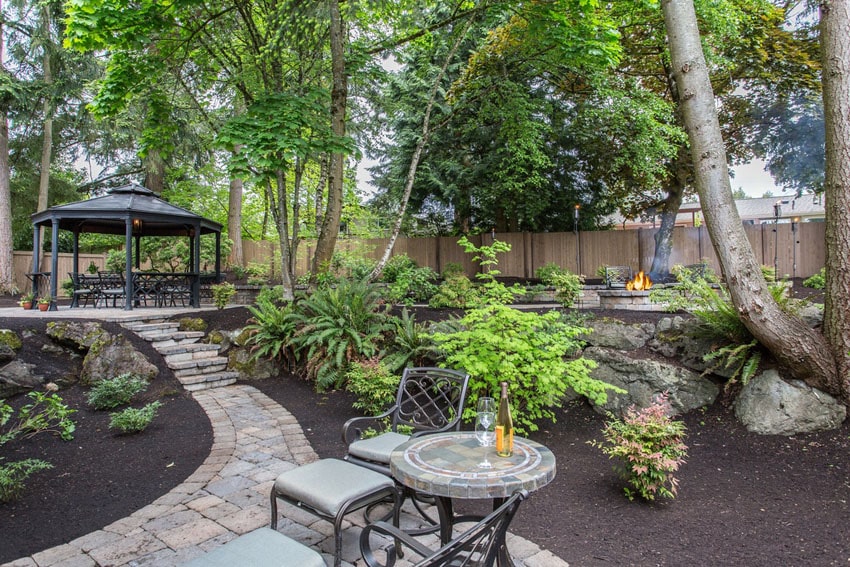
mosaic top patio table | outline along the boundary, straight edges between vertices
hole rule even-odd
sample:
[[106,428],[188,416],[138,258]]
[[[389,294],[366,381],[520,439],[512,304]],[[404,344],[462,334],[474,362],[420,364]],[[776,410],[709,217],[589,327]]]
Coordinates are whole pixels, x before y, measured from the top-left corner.
[[[507,458],[497,456],[494,447],[481,447],[473,432],[447,432],[416,437],[396,448],[391,454],[390,465],[393,476],[402,484],[422,493],[434,496],[440,518],[440,537],[443,544],[450,541],[454,523],[476,519],[469,517],[456,517],[452,510],[452,499],[492,499],[494,509],[515,491],[521,489],[532,492],[546,485],[554,479],[556,472],[555,455],[546,447],[533,441],[519,437],[514,437],[514,451],[512,456]],[[507,552],[500,554],[499,565],[512,565]],[[482,468],[478,466],[484,459],[485,451],[492,468]]]

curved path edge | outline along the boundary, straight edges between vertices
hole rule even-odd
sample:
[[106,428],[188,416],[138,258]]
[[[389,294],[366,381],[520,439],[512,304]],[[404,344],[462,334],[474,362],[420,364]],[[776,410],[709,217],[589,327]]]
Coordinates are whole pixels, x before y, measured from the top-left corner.
[[[273,400],[251,386],[238,384],[193,393],[211,421],[214,438],[210,454],[203,464],[182,483],[158,499],[127,517],[68,543],[7,563],[3,567],[161,567],[181,564],[240,535],[270,523],[268,497],[275,478],[282,472],[319,459],[294,416]],[[328,564],[332,564],[333,530],[330,524],[295,507],[283,505],[281,511],[284,517],[277,527],[279,531],[322,552]],[[567,563],[528,540],[509,534],[508,547],[518,567],[566,567]],[[362,566],[357,543],[357,530],[344,531],[343,562],[348,567]],[[362,512],[350,516],[352,525],[365,525]],[[399,567],[410,565],[410,561],[400,560]],[[436,540],[425,544],[436,548]]]

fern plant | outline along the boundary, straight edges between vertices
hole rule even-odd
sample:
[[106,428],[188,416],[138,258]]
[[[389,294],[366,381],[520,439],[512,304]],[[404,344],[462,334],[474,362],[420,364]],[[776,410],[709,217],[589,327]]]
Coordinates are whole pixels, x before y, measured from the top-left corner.
[[395,317],[391,319],[394,329],[393,337],[388,346],[386,355],[382,362],[391,372],[399,372],[407,366],[424,366],[433,361],[435,356],[434,343],[426,325],[417,323],[414,317],[405,308],[399,317]]
[[[700,323],[691,334],[699,338],[707,338],[720,344],[715,350],[704,355],[703,360],[711,365],[703,372],[706,374],[721,370],[731,371],[727,386],[739,381],[745,384],[757,373],[762,357],[762,347],[742,322],[727,290],[710,271],[702,277],[685,268],[677,267],[674,271],[678,282],[675,286],[651,291],[649,296],[653,302],[665,303],[670,311],[682,310],[693,314]],[[793,314],[799,306],[789,297],[783,282],[768,285],[769,291],[782,310]]]
[[291,303],[280,306],[269,295],[257,297],[257,306],[247,306],[251,316],[245,329],[249,334],[248,343],[251,347],[253,354],[257,359],[265,357],[280,360],[289,365],[295,360],[292,342],[297,326],[292,316],[293,310]]
[[297,302],[290,320],[298,326],[292,340],[293,345],[298,353],[304,355],[308,377],[315,380],[318,389],[322,390],[333,387],[341,387],[345,382],[345,374],[351,361],[368,359],[380,352],[386,335],[391,329],[378,288],[364,281],[341,280],[337,286],[318,289],[313,293]]

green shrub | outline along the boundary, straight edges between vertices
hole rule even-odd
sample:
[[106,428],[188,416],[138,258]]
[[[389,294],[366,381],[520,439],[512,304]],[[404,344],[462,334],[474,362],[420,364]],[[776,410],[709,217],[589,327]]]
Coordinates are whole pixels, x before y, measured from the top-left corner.
[[476,305],[480,303],[480,295],[470,279],[464,275],[450,277],[444,280],[435,293],[428,302],[429,306],[433,308],[465,308]]
[[673,475],[685,461],[687,447],[684,442],[686,427],[683,422],[671,419],[667,414],[670,407],[666,393],[648,407],[638,410],[632,405],[621,420],[612,416],[602,431],[606,442],[588,441],[592,446],[600,448],[605,455],[621,460],[617,469],[630,486],[623,489],[628,498],[632,501],[636,494],[647,500],[654,500],[657,495],[674,499],[677,492],[678,481]]
[[825,286],[826,271],[824,266],[818,273],[814,274],[808,278],[803,281],[803,286],[816,289],[823,290]]
[[224,309],[230,300],[236,293],[236,287],[232,284],[227,282],[223,282],[211,286],[211,290],[214,304],[219,310]]
[[381,275],[381,281],[390,284],[398,280],[399,275],[417,269],[418,267],[416,262],[405,254],[393,255],[386,263]]
[[417,323],[405,308],[400,317],[393,317],[391,321],[394,327],[393,336],[382,363],[392,372],[401,372],[406,366],[424,366],[433,361],[435,353],[433,340],[425,325]]
[[284,287],[281,285],[277,285],[272,287],[264,286],[258,293],[255,303],[259,304],[262,301],[269,301],[275,304],[282,304],[285,302],[284,297]]
[[437,278],[436,272],[427,267],[423,268],[415,268],[396,274],[395,280],[389,285],[388,292],[388,298],[391,302],[409,305],[416,301],[428,301],[434,296],[439,287],[434,283]]
[[566,270],[560,273],[552,275],[551,283],[555,288],[555,298],[559,303],[565,307],[572,307],[581,295],[583,278]]
[[270,275],[270,269],[268,264],[255,262],[251,262],[243,269],[249,278],[253,278],[262,279],[263,281],[267,281]]
[[775,267],[773,266],[762,265],[760,268],[764,278],[767,283],[772,283],[777,281],[777,275]]
[[458,320],[454,331],[434,333],[433,338],[438,348],[445,356],[445,365],[454,368],[461,368],[470,374],[469,391],[473,393],[465,411],[465,418],[473,416],[477,392],[495,393],[501,381],[508,382],[512,402],[515,427],[520,434],[538,430],[537,420],[545,418],[554,420],[554,414],[550,407],[558,405],[569,388],[587,397],[597,404],[604,404],[607,400],[606,390],[622,391],[612,386],[591,378],[590,370],[596,366],[592,361],[582,358],[568,359],[580,351],[581,345],[578,337],[588,332],[585,328],[566,325],[555,310],[544,314],[517,310],[505,305],[494,304],[472,309]]
[[137,433],[145,430],[156,416],[158,410],[162,404],[158,401],[147,404],[142,408],[127,408],[119,412],[110,413],[110,429],[117,429],[124,433]]
[[384,333],[391,331],[379,288],[364,281],[343,279],[336,287],[321,288],[296,302],[292,317],[298,328],[292,341],[297,352],[305,356],[308,377],[315,380],[318,389],[323,390],[332,387],[340,387],[344,384],[346,371],[350,362],[368,359],[376,355],[384,341]]
[[244,267],[239,265],[231,266],[231,270],[237,280],[243,280],[247,273]]
[[27,459],[8,463],[4,463],[2,458],[0,458],[0,503],[9,502],[19,497],[22,493],[25,487],[25,482],[28,477],[37,472],[52,468],[51,464],[45,461],[38,459]]
[[125,373],[114,377],[97,382],[90,390],[87,395],[87,403],[96,410],[110,409],[129,404],[134,395],[147,389],[148,383],[143,377],[130,373]]
[[297,326],[292,317],[293,307],[292,303],[279,306],[271,299],[261,294],[257,300],[257,306],[248,306],[248,310],[252,316],[248,321],[245,330],[250,336],[246,344],[250,345],[255,358],[265,357],[282,360],[289,367],[295,358],[292,346],[292,342]]
[[367,415],[375,416],[381,413],[395,402],[401,376],[394,375],[377,357],[366,360],[352,362],[346,373],[347,389],[356,395],[358,399],[353,403],[353,407],[361,410]]
[[566,271],[557,264],[553,262],[548,262],[548,263],[538,268],[535,272],[535,277],[541,280],[544,285],[554,286],[553,277]]

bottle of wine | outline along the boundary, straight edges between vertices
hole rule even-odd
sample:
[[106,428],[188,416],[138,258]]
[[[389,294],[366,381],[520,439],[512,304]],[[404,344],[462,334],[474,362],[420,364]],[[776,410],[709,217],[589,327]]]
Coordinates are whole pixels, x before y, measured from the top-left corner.
[[506,382],[502,382],[500,402],[496,419],[495,433],[496,435],[496,452],[498,456],[505,457],[511,457],[513,450],[513,424],[509,406]]

